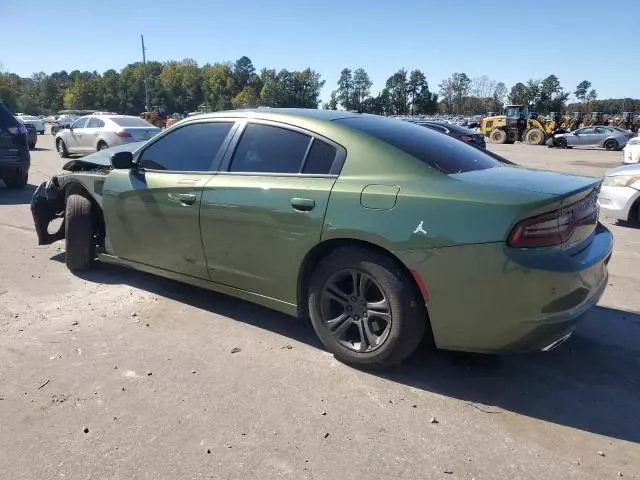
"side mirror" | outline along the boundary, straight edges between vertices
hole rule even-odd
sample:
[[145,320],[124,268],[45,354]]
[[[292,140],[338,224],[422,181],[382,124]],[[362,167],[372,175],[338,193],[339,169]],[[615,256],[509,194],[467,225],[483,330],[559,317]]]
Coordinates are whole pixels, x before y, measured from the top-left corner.
[[115,169],[131,169],[133,166],[133,153],[126,151],[121,151],[112,154],[110,158],[111,165]]

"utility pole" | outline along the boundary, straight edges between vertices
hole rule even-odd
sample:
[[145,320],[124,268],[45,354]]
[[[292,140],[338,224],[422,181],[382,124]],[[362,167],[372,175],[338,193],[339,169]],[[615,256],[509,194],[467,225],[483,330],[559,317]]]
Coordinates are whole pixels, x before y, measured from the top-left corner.
[[146,49],[144,43],[144,38],[141,34],[142,53],[143,59],[143,73],[145,93],[145,111],[150,111],[149,100],[148,86],[147,82],[146,65]]

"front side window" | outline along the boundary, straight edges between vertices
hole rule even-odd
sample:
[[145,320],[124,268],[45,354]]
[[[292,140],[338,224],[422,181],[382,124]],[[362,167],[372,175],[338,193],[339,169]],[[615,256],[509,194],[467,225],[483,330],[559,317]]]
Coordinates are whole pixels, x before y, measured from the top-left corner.
[[89,118],[82,117],[75,121],[71,126],[74,129],[85,128]]
[[246,127],[235,151],[229,168],[229,172],[262,173],[286,173],[291,174],[300,172],[304,160],[311,140],[310,136],[289,129],[268,125],[250,123]]
[[193,171],[202,172],[211,170],[217,154],[233,126],[234,122],[209,122],[207,123],[198,123],[186,125],[169,133],[145,149],[139,159],[140,167],[148,169],[174,171]]
[[580,130],[577,132],[581,135],[585,135],[592,134],[594,133],[594,128],[592,127],[588,127]]

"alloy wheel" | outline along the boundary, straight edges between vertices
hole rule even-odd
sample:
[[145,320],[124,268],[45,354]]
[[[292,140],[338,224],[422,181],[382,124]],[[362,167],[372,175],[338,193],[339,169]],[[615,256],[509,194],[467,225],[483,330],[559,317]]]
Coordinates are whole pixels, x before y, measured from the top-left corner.
[[371,352],[382,346],[389,336],[392,323],[392,314],[389,300],[380,286],[372,277],[360,271],[353,269],[346,269],[336,273],[325,283],[320,298],[321,313],[323,321],[331,333],[340,344],[350,350],[361,353]]

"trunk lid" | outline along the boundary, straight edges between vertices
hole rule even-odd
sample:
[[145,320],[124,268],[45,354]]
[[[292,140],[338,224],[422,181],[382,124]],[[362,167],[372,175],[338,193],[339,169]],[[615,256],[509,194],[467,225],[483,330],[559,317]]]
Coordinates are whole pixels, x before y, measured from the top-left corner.
[[562,243],[563,248],[572,249],[579,246],[585,241],[590,239],[598,223],[598,214],[597,197],[602,182],[602,178],[585,177],[561,173],[528,169],[519,167],[499,167],[451,175],[451,177],[476,184],[486,185],[504,189],[529,191],[551,195],[545,212],[541,215],[538,207],[533,211],[518,219],[516,224],[525,220],[529,221],[533,217],[543,216],[553,218],[557,215],[559,223],[570,221],[570,228]]
[[504,188],[525,190],[534,192],[554,195],[567,196],[576,192],[600,185],[601,179],[590,177],[585,177],[555,172],[530,169],[514,166],[471,171],[450,176],[465,181]]

